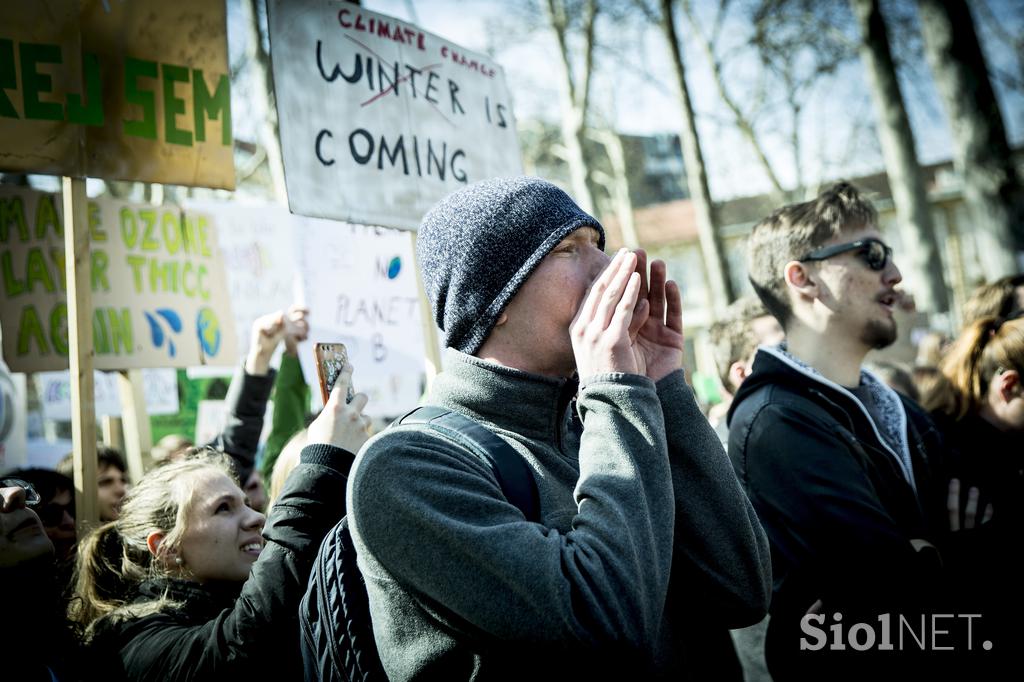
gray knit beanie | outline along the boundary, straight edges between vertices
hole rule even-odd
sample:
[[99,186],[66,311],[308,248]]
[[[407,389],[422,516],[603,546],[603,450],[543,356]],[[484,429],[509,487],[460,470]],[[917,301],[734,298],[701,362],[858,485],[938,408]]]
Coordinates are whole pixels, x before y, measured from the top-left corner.
[[599,248],[604,249],[605,233],[599,222],[578,207],[567,194],[553,184],[535,177],[522,176],[490,179],[467,186],[444,198],[426,214],[418,232],[416,250],[427,293],[430,299],[435,322],[444,332],[445,345],[473,355],[486,339],[504,309],[541,260],[570,233],[581,227],[590,226],[600,233]]

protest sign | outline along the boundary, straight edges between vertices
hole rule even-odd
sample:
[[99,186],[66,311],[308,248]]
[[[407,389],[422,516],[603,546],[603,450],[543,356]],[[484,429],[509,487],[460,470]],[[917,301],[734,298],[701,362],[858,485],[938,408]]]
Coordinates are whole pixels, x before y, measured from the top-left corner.
[[[71,420],[72,408],[70,379],[68,372],[39,372],[32,375],[44,418],[49,420],[66,421]],[[177,374],[175,369],[143,369],[142,374],[142,387],[145,398],[146,413],[151,416],[177,413],[179,409]],[[122,406],[116,374],[96,371],[94,375],[94,403],[96,417],[121,416]]]
[[0,473],[28,466],[27,450],[26,379],[25,375],[12,375],[4,363],[0,360]]
[[[200,400],[197,406],[195,432],[195,442],[199,444],[211,443],[225,428],[230,415],[228,403],[223,400]],[[264,444],[270,432],[272,420],[273,402],[268,402],[264,416],[263,427],[258,442]]]
[[407,233],[380,228],[342,224],[317,219],[295,218],[302,223],[300,261],[305,301],[311,312],[311,340],[299,350],[307,381],[315,381],[312,342],[342,342],[347,346],[354,371],[353,383],[356,391],[367,393],[370,398],[365,413],[379,417],[400,415],[416,405],[421,394],[424,370],[422,330],[411,244]]
[[467,50],[415,26],[340,0],[269,0],[269,12],[274,78],[289,202],[292,212],[359,223],[415,229],[425,212],[442,197],[466,184],[493,176],[521,174],[522,168],[509,94],[502,69],[490,58]]
[[294,245],[301,235],[295,220],[285,207],[273,204],[244,204],[208,201],[204,202],[186,202],[185,207],[186,214],[197,213],[204,214],[215,228],[223,262],[237,339],[238,357],[244,357],[248,351],[252,324],[260,316],[279,310],[283,310],[296,301],[300,282],[296,268],[296,251]]
[[[214,228],[203,215],[186,216],[176,207],[153,207],[100,198],[88,201],[88,224],[91,246],[89,259],[95,368],[108,370],[150,367],[183,367],[202,364],[233,364],[237,361],[234,328]],[[13,371],[23,372],[68,368],[68,313],[61,206],[56,195],[5,186],[0,189],[0,278],[3,294],[0,304],[4,358]]]
[[234,176],[225,3],[202,0],[133,0],[129,2],[81,2],[77,0],[11,0],[0,4],[0,137],[0,169],[18,171],[204,186],[234,189]]

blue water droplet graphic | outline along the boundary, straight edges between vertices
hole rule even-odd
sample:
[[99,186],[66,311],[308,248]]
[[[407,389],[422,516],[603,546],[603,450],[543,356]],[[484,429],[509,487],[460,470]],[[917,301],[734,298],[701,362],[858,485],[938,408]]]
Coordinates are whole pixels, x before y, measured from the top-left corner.
[[180,317],[176,311],[166,308],[157,309],[157,313],[165,319],[174,332],[179,333],[182,331],[183,326]]
[[155,347],[161,347],[164,339],[164,334],[162,329],[156,319],[148,312],[144,311],[144,315],[149,325],[152,341]]

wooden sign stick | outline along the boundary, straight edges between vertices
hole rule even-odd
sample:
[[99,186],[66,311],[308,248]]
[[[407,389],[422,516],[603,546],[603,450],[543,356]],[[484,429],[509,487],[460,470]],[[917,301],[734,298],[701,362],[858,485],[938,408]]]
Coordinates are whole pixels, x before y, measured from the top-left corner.
[[122,412],[122,421],[124,429],[124,452],[129,476],[132,483],[136,483],[151,465],[152,436],[150,421],[146,408],[143,386],[143,378],[141,370],[126,370],[118,373],[117,379]]
[[93,341],[90,240],[85,179],[64,176],[62,180],[62,191],[66,271],[70,375],[72,407],[71,411],[74,460],[74,477],[77,525],[80,538],[98,523],[95,395],[93,370],[94,346]]

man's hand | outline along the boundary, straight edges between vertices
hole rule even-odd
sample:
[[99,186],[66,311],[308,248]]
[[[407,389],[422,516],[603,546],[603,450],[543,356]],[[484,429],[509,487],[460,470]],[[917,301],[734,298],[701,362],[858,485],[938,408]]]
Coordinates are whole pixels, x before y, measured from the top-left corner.
[[[636,309],[644,314],[634,313],[633,324],[630,328],[630,337],[634,339],[633,350],[637,365],[644,368],[645,375],[656,382],[682,366],[683,362],[684,339],[682,324],[682,307],[680,290],[674,281],[667,280],[666,264],[658,259],[651,263],[649,287],[647,283],[647,255],[642,249],[635,253],[637,257],[637,270],[641,277],[641,286]],[[641,306],[645,299],[648,306]]]
[[293,305],[288,308],[284,315],[285,336],[284,334],[285,352],[293,356],[297,356],[298,352],[298,344],[308,338],[310,327],[308,320],[309,309],[298,305]]
[[641,284],[641,276],[636,271],[637,255],[621,249],[593,284],[571,327],[571,338],[579,375],[582,379],[600,373],[616,372],[644,374],[644,367],[637,364],[637,354],[633,351],[630,331],[635,318],[643,317],[647,306],[641,306],[638,313],[637,305]]
[[285,311],[278,311],[261,316],[254,321],[250,337],[250,348],[246,360],[245,371],[251,375],[265,375],[269,372],[270,361],[279,343],[283,340],[286,345],[286,350],[293,355],[297,354],[297,344],[307,338],[309,333],[308,309],[297,305],[292,305]]
[[969,488],[966,504],[961,512],[960,480],[956,478],[952,478],[948,486],[947,509],[949,516],[950,530],[954,532],[964,529],[972,529],[989,521],[993,515],[993,509],[991,504],[987,504],[979,522],[977,516],[979,498],[980,494],[978,488],[974,487]]
[[277,346],[284,337],[285,333],[285,316],[282,310],[261,316],[254,321],[251,332],[249,352],[246,359],[245,370],[249,375],[264,375],[268,373],[270,360]]
[[326,443],[356,453],[368,438],[369,417],[363,416],[362,412],[369,398],[363,393],[356,393],[351,402],[346,403],[346,397],[351,381],[353,369],[350,364],[346,364],[339,375],[322,411],[309,426],[307,431],[308,439],[307,444]]

